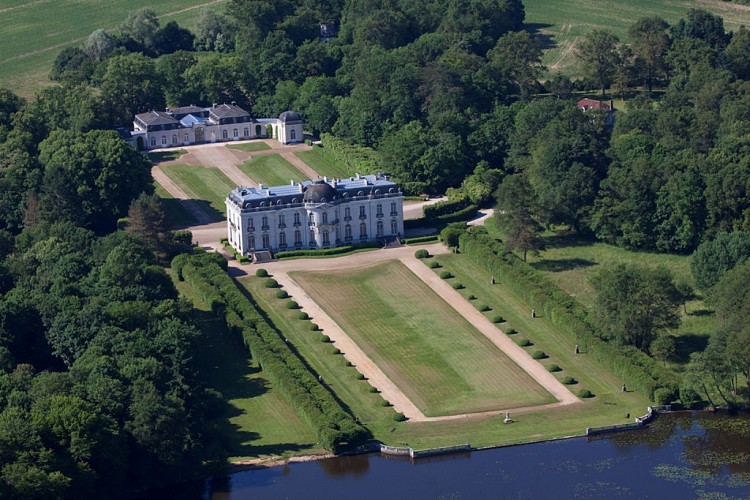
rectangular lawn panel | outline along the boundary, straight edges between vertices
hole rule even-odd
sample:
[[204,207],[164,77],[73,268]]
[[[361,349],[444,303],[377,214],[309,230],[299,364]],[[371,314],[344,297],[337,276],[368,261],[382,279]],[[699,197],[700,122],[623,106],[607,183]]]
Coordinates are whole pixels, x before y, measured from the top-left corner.
[[399,261],[389,261],[372,267],[322,272],[297,272],[290,274],[321,306],[405,394],[428,416],[449,415],[537,405],[554,402],[554,398]]
[[277,186],[289,184],[292,179],[296,182],[301,182],[309,179],[305,175],[290,163],[278,154],[257,156],[252,158],[239,167],[241,171],[254,180],[267,186]]
[[[347,178],[353,176],[356,172],[351,172],[346,166],[335,161],[327,155],[322,152],[323,148],[319,145],[315,145],[312,150],[296,152],[294,154],[308,165],[322,177],[324,176],[336,178]],[[366,172],[360,172],[364,174]]]
[[172,164],[159,167],[162,171],[188,195],[193,199],[206,201],[213,211],[214,219],[226,213],[224,201],[230,191],[237,186],[217,168],[211,168],[182,164]]
[[154,182],[156,194],[159,196],[164,211],[166,224],[170,227],[181,226],[188,226],[197,223],[195,219],[181,204],[180,200],[176,199],[163,188],[158,182]]
[[233,149],[249,152],[262,151],[272,149],[269,145],[262,141],[256,141],[239,144],[231,144],[227,145],[228,148]]

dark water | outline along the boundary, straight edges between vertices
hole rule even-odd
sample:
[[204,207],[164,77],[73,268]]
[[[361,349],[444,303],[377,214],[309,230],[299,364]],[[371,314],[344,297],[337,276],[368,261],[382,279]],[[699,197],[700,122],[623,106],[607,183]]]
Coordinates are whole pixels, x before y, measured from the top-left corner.
[[259,498],[347,499],[386,498],[430,499],[437,498],[697,498],[750,498],[750,418],[707,414],[673,414],[660,416],[648,429],[588,439],[584,438],[512,447],[412,461],[375,454],[346,457],[236,473],[222,478],[216,478],[170,490],[169,495],[184,498],[232,499]]

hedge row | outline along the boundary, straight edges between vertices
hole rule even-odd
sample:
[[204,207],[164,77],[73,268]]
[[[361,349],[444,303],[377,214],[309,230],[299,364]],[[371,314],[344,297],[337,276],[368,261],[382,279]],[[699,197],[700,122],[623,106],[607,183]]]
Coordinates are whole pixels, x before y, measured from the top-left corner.
[[309,250],[297,250],[277,252],[274,256],[278,259],[307,256],[323,256],[340,255],[362,249],[379,248],[382,246],[376,241],[361,244],[351,245],[347,245],[333,248]]
[[437,234],[432,234],[434,235],[429,235],[425,236],[410,238],[403,241],[407,245],[411,245],[424,243],[438,241],[439,238]]
[[242,292],[222,268],[209,260],[190,257],[181,266],[181,273],[200,298],[208,303],[217,316],[224,319],[228,327],[233,333],[241,335],[246,345],[274,386],[298,413],[315,431],[322,446],[335,452],[365,443],[369,436],[367,430],[357,423],[351,415],[347,413],[329,391],[321,384],[273,326],[266,321],[255,303]]
[[464,197],[453,200],[449,200],[429,205],[424,207],[424,215],[426,219],[430,220],[438,218],[438,217],[454,213],[464,209],[470,205],[470,201],[468,197]]
[[478,206],[472,204],[458,211],[440,216],[435,219],[435,222],[441,227],[451,223],[460,222],[466,221],[472,219],[478,210]]
[[379,170],[376,151],[371,148],[357,145],[353,145],[330,134],[322,133],[321,138],[324,154],[329,156],[334,160],[345,165],[348,171],[353,175],[358,172],[364,174],[373,173]]
[[542,312],[556,326],[569,335],[576,344],[595,359],[608,367],[628,385],[641,390],[653,401],[655,391],[661,387],[673,388],[677,385],[673,375],[665,371],[651,358],[641,351],[631,346],[618,346],[607,343],[597,336],[587,317],[588,312],[582,305],[532,267],[524,263],[513,254],[505,252],[502,245],[486,234],[486,230],[472,230],[460,236],[460,247],[463,253],[485,269],[493,276],[515,291],[535,309]]

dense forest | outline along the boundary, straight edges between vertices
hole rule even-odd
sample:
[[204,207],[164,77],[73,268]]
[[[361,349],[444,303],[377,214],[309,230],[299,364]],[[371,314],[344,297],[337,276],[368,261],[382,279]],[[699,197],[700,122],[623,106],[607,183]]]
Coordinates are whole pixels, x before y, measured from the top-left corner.
[[[630,248],[695,254],[693,270],[697,287],[712,297],[723,327],[691,365],[692,387],[711,399],[706,377],[724,396],[737,389],[738,372],[748,378],[748,294],[750,210],[750,30],[726,33],[721,18],[702,10],[690,10],[685,19],[672,26],[657,17],[635,21],[626,42],[605,31],[591,31],[577,50],[587,75],[581,80],[547,72],[541,63],[542,51],[551,41],[524,30],[524,9],[521,0],[301,0],[230,0],[225,14],[206,9],[191,29],[160,21],[149,9],[133,12],[114,33],[96,29],[81,46],[62,50],[49,76],[58,83],[27,102],[0,88],[0,497],[106,497],[184,477],[221,458],[212,447],[212,431],[206,427],[217,395],[204,385],[193,358],[196,334],[188,306],[180,300],[162,265],[184,247],[190,236],[166,231],[145,156],[124,144],[114,127],[128,127],[134,113],[171,106],[235,101],[258,116],[274,116],[287,109],[300,111],[311,134],[329,133],[349,143],[372,147],[380,169],[392,174],[408,193],[443,194],[481,205],[495,202],[506,217],[510,248],[534,249],[541,228],[566,227],[580,235]],[[600,277],[601,302],[622,303],[621,290],[653,283],[655,295],[673,310],[689,294],[656,271],[630,269]],[[613,126],[604,112],[577,110],[575,89],[625,98],[628,110],[616,110]],[[652,336],[618,340],[657,354],[669,349]],[[320,39],[320,23],[335,25],[336,36],[327,42]],[[118,219],[129,216],[127,231],[118,230]],[[632,310],[618,314],[626,330]]]

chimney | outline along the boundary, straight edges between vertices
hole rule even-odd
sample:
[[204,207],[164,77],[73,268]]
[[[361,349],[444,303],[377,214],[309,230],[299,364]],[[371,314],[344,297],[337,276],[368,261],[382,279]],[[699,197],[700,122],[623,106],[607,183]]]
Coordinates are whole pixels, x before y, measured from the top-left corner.
[[259,190],[263,190],[264,188],[263,184],[261,183],[259,183],[258,188]]
[[292,178],[291,180],[291,184],[289,185],[294,186],[295,184],[295,182]]
[[298,192],[301,193],[303,192],[303,186],[301,183],[297,185],[298,187]]

